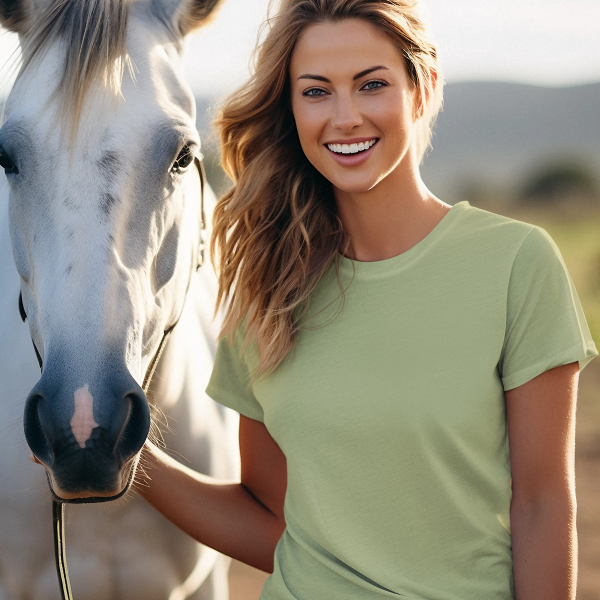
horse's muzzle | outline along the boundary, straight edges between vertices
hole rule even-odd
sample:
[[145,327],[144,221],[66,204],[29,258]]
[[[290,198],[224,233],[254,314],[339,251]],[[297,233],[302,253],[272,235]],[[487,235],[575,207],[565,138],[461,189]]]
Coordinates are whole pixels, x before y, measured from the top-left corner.
[[[150,425],[150,413],[145,394],[126,369],[110,368],[103,370],[107,377],[95,377],[88,383],[80,386],[65,369],[54,369],[49,361],[44,368],[43,376],[30,394],[26,402],[24,418],[25,436],[32,452],[47,468],[54,493],[65,499],[93,497],[109,497],[119,494],[131,479],[136,457],[146,440]],[[80,383],[85,378],[78,377]]]

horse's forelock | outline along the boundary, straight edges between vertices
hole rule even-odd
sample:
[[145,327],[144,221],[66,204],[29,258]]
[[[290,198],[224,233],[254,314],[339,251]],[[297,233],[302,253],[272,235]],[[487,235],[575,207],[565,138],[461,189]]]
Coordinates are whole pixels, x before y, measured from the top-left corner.
[[30,65],[40,58],[53,42],[60,40],[64,44],[65,54],[63,73],[54,94],[61,94],[64,121],[76,128],[79,121],[84,101],[91,87],[98,84],[115,95],[119,94],[125,66],[128,62],[126,50],[126,34],[129,0],[51,0],[36,14],[32,25],[26,34],[23,46],[23,64],[20,75],[24,74]]

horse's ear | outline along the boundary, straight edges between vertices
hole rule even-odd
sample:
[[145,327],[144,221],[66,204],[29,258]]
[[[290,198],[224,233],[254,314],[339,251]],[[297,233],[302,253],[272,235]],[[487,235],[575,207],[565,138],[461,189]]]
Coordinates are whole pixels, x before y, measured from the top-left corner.
[[222,0],[152,0],[154,7],[164,19],[165,16],[180,33],[185,36],[191,31],[205,24],[215,12],[218,6],[222,4]]
[[28,23],[31,10],[31,2],[28,0],[0,0],[0,24],[9,30],[20,34],[25,33]]

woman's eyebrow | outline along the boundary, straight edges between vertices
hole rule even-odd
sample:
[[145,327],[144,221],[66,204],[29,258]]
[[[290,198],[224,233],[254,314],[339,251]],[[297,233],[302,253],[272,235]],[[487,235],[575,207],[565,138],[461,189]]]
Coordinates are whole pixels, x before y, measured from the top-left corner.
[[[382,65],[378,65],[380,66],[375,66],[362,71],[353,76],[353,80],[359,79],[377,70],[389,70],[388,68]],[[300,76],[299,75],[298,79],[312,79],[325,82],[327,83],[331,83],[331,81],[325,77],[319,75],[313,74],[304,74]]]
[[298,80],[303,79],[312,79],[329,83],[331,83],[331,81],[325,77],[319,75],[311,74],[305,74],[298,77]]
[[356,80],[361,78],[377,70],[389,70],[388,68],[382,65],[372,67],[363,71],[362,71],[354,76],[352,80]]

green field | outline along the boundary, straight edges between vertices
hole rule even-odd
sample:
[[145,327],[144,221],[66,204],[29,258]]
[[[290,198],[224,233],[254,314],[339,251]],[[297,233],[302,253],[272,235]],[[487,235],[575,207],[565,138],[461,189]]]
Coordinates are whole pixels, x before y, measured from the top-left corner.
[[504,208],[500,206],[489,210],[541,226],[552,236],[561,251],[575,285],[590,327],[591,332],[597,346],[600,344],[600,200],[598,206],[578,207],[566,204],[547,207],[532,207]]

